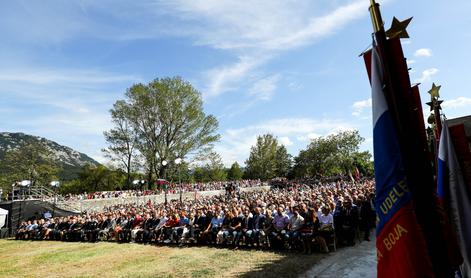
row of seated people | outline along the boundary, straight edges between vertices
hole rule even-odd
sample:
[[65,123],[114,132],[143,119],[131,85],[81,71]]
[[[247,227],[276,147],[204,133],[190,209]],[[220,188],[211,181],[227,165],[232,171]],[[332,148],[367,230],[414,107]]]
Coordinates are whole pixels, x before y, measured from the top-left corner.
[[192,243],[199,244],[231,246],[235,248],[242,246],[250,246],[281,249],[300,249],[307,253],[312,252],[312,246],[317,244],[322,252],[328,252],[327,241],[334,237],[333,216],[325,206],[320,213],[312,209],[308,210],[305,206],[291,208],[288,212],[282,207],[278,207],[276,211],[271,213],[256,207],[252,212],[247,209],[243,211],[234,210],[218,212],[198,210],[188,215],[184,212],[170,215],[160,214],[151,215],[147,213],[143,216],[129,214],[114,218],[90,218],[75,216],[64,218],[34,220],[22,223],[16,233],[16,239],[33,239],[73,241],[86,241],[93,242],[100,241],[137,242],[148,243],[152,242],[163,243],[188,244]]
[[73,241],[102,241],[111,240],[121,242],[148,242],[185,244],[189,243],[225,245],[234,247],[245,246],[255,246],[269,248],[279,248],[302,249],[308,253],[314,243],[322,251],[327,252],[327,243],[332,239],[337,243],[352,245],[361,229],[364,233],[365,239],[369,239],[369,231],[374,225],[374,182],[366,180],[361,182],[347,182],[307,184],[296,182],[289,183],[283,188],[275,188],[265,191],[240,192],[234,196],[212,196],[180,201],[173,200],[166,204],[121,204],[112,206],[98,212],[86,212],[80,215],[21,223],[17,231],[17,239],[43,239]]

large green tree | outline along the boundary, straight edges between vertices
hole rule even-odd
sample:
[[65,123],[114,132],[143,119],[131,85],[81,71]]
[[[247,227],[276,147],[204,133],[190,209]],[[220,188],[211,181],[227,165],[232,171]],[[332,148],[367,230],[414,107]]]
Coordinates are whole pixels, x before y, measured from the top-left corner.
[[362,151],[364,152],[355,152],[352,157],[353,159],[353,164],[359,171],[361,175],[366,176],[372,176],[374,173],[374,162],[373,162],[371,153],[367,151]]
[[225,171],[224,164],[223,164],[221,156],[216,152],[212,151],[208,156],[208,162],[205,167],[207,170],[209,175],[209,179],[212,181],[222,181],[226,180],[227,176],[227,172]]
[[227,178],[232,181],[241,180],[243,176],[243,173],[238,163],[236,162],[234,162],[229,169],[227,173]]
[[137,84],[128,89],[125,95],[125,99],[117,102],[112,111],[123,115],[124,119],[130,123],[130,133],[137,144],[137,149],[145,161],[144,165],[149,180],[153,180],[156,176],[165,177],[165,172],[168,167],[176,167],[170,163],[164,168],[161,161],[172,161],[176,158],[183,158],[191,153],[195,153],[199,150],[217,141],[220,137],[216,132],[219,123],[214,116],[205,114],[202,101],[201,94],[188,82],[179,77],[168,78],[156,79],[148,84]]
[[368,164],[365,160],[369,160],[371,156],[368,156],[367,153],[359,153],[359,145],[365,140],[360,136],[358,131],[345,131],[325,137],[320,137],[312,140],[305,150],[301,150],[299,154],[295,159],[294,173],[296,177],[314,176],[318,175],[323,176],[328,176],[340,174],[347,174],[352,172],[354,168],[362,163]]
[[125,171],[126,175],[126,182],[125,186],[128,187],[131,185],[131,178],[132,172],[137,170],[138,163],[137,156],[137,143],[138,141],[131,124],[130,118],[126,116],[129,114],[127,110],[127,104],[123,101],[117,101],[114,106],[110,111],[112,120],[114,127],[108,131],[104,132],[105,139],[109,146],[103,150],[105,156],[118,163],[119,167]]
[[283,145],[281,145],[277,148],[275,160],[276,158],[276,176],[279,177],[286,177],[290,171],[292,166],[292,156],[288,153],[286,147]]
[[251,147],[250,155],[246,162],[246,176],[249,178],[258,178],[265,180],[280,176],[285,176],[289,171],[291,163],[291,157],[287,152],[285,147],[279,144],[277,139],[271,134],[266,134],[258,137],[255,145]]
[[82,168],[82,172],[79,174],[79,178],[71,181],[65,182],[61,188],[61,193],[77,193],[101,191],[108,191],[124,189],[121,185],[126,178],[126,173],[119,169],[111,169],[103,165],[94,166],[92,165],[87,165]]
[[197,159],[199,165],[193,169],[193,179],[198,182],[223,181],[227,179],[227,173],[224,167],[221,156],[213,150],[208,150],[208,151],[198,155],[196,159]]

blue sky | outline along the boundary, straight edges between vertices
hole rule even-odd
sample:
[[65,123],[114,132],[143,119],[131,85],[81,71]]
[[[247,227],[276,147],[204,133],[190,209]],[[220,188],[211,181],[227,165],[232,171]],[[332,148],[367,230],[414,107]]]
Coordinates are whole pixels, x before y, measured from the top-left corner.
[[[154,78],[178,75],[189,81],[203,94],[205,111],[219,118],[221,140],[215,147],[229,166],[234,160],[243,164],[258,134],[273,133],[294,156],[313,138],[330,134],[339,130],[358,129],[366,139],[361,149],[372,150],[370,88],[362,59],[357,56],[371,43],[372,29],[368,12],[369,0],[305,0],[229,1],[214,0],[172,1],[49,1],[3,1],[0,5],[0,117],[0,131],[21,132],[43,136],[88,154],[101,162],[106,162],[100,150],[105,146],[103,131],[111,128],[109,110],[115,101],[122,98],[127,88],[138,82],[148,82]],[[410,65],[412,82],[420,82],[423,102],[429,101],[428,91],[433,81],[442,85],[441,96],[444,100],[443,109],[448,118],[471,114],[471,99],[469,73],[471,35],[470,0],[449,1],[427,0],[405,1],[381,1],[384,22],[389,26],[393,16],[403,19],[415,16],[407,31],[413,39],[403,40],[404,51]]]

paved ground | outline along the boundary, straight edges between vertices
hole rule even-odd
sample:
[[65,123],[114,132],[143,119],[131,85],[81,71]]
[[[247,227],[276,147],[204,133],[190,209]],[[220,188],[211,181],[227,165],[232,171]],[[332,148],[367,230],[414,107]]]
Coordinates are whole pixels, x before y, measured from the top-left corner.
[[312,268],[312,269],[300,276],[300,278],[308,278],[347,277],[359,277],[363,278],[376,277],[376,255],[375,242],[374,239],[369,242],[364,241],[352,247],[338,249],[337,252],[333,252],[327,257],[323,259]]

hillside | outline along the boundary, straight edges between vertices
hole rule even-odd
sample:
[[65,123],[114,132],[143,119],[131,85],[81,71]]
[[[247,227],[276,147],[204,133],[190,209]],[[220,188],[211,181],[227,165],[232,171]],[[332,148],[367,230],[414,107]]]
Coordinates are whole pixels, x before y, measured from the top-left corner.
[[89,164],[94,165],[98,165],[99,163],[85,154],[79,152],[69,147],[61,145],[55,142],[42,137],[29,135],[22,133],[18,133],[0,132],[0,161],[4,158],[6,152],[19,149],[28,144],[42,144],[50,151],[53,160],[57,161],[58,166],[63,169],[59,177],[64,180],[75,178],[83,166]]

